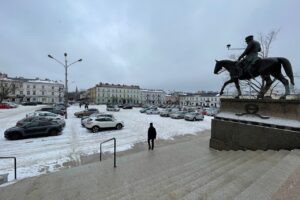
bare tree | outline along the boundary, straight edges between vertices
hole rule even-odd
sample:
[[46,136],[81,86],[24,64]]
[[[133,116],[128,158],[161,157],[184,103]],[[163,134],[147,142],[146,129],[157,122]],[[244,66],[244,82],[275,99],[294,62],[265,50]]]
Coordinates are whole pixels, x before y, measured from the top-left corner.
[[10,94],[11,95],[14,94],[16,90],[16,89],[20,87],[20,82],[16,81],[1,79],[0,80],[0,103],[4,100],[8,98]]

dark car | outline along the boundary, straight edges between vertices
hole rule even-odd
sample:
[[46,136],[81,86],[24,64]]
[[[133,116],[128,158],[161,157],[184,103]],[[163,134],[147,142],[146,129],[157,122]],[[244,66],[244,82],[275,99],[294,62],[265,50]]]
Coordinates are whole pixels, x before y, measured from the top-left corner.
[[132,109],[133,107],[133,106],[129,104],[125,104],[123,107],[123,109]]
[[60,127],[65,127],[65,121],[60,119],[53,119],[45,117],[35,116],[31,117],[27,117],[18,121],[16,124],[16,126],[21,127],[29,123],[33,122],[48,121],[52,121],[57,123],[62,126]]
[[36,106],[38,104],[35,102],[23,102],[22,105],[25,106]]
[[28,137],[33,136],[53,135],[58,135],[62,130],[62,126],[57,123],[53,121],[35,121],[22,125],[24,126],[18,127],[17,126],[7,129],[4,133],[5,138],[14,140]]
[[38,110],[41,111],[47,111],[55,114],[64,115],[65,114],[65,110],[64,109],[60,109],[55,107],[45,107]]
[[80,118],[86,116],[90,116],[90,115],[95,113],[99,113],[99,110],[95,108],[89,108],[91,109],[87,109],[79,112],[75,112],[74,114],[75,116]]

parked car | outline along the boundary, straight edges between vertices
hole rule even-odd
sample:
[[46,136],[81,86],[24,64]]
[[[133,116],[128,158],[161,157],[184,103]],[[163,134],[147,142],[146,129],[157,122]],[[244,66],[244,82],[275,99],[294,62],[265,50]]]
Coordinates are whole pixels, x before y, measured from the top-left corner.
[[100,113],[98,114],[96,113],[89,116],[86,116],[81,118],[81,124],[84,128],[87,121],[89,121],[90,118],[98,118],[105,117],[109,117],[114,119],[114,115],[109,113]]
[[144,108],[140,110],[140,113],[147,113],[145,112],[151,108]]
[[204,119],[204,115],[202,113],[196,112],[191,112],[187,113],[184,117],[185,120],[192,121],[202,121]]
[[26,137],[33,136],[52,135],[58,135],[62,130],[62,126],[57,123],[53,121],[35,121],[22,125],[24,126],[19,127],[17,126],[7,129],[4,133],[5,138],[14,140],[19,139]]
[[75,112],[74,115],[79,118],[83,117],[84,116],[90,116],[90,115],[95,113],[99,113],[99,110],[95,108],[89,108],[91,109],[87,109],[79,112]]
[[167,108],[165,109],[164,110],[160,112],[160,116],[163,117],[169,117],[170,114],[172,110],[173,109]]
[[85,127],[90,130],[94,133],[95,133],[101,130],[102,129],[109,129],[114,128],[118,129],[118,130],[123,128],[124,127],[124,123],[125,122],[121,121],[108,117],[103,117],[99,118],[90,118],[90,120],[86,123]]
[[0,109],[7,109],[16,108],[14,107],[8,103],[0,103]]
[[61,125],[61,127],[65,127],[65,121],[62,119],[49,118],[37,116],[33,116],[31,117],[23,118],[23,119],[18,121],[16,124],[16,126],[20,127],[31,122],[40,121],[53,121]]
[[185,111],[180,111],[170,114],[170,117],[174,119],[183,119],[185,115],[187,112]]
[[146,111],[146,114],[150,115],[151,114],[159,114],[160,113],[158,109],[150,109]]
[[35,102],[23,102],[22,105],[25,106],[36,106],[38,104]]
[[59,120],[63,119],[63,117],[57,114],[51,113],[52,112],[42,111],[34,111],[36,112],[26,114],[26,117],[31,117],[36,116],[43,117],[51,119],[59,119]]
[[115,111],[116,112],[120,111],[120,108],[116,105],[107,105],[107,106],[106,110],[109,111]]
[[206,114],[206,115],[210,116],[214,116],[220,111],[216,108],[207,108],[206,110],[205,108]]
[[50,112],[55,114],[64,115],[65,115],[65,110],[56,108],[54,107],[46,107],[42,108],[36,111],[45,111]]
[[125,104],[123,107],[123,109],[132,109],[133,107],[133,106],[129,104]]

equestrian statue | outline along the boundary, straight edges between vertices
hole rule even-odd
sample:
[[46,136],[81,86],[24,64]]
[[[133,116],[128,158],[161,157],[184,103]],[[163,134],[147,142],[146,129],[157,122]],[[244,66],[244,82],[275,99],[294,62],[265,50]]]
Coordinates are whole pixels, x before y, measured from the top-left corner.
[[234,82],[237,89],[238,95],[234,98],[239,98],[241,92],[239,84],[239,80],[250,80],[260,76],[266,84],[259,93],[257,97],[259,98],[263,98],[265,93],[269,90],[272,84],[271,76],[280,81],[284,85],[285,89],[285,94],[279,98],[284,99],[290,94],[289,86],[289,82],[284,76],[281,72],[282,66],[292,85],[294,85],[294,80],[292,67],[288,59],[281,57],[276,57],[260,58],[257,53],[261,51],[260,43],[254,40],[252,35],[245,37],[246,44],[247,42],[247,47],[238,59],[238,61],[224,60],[216,61],[215,69],[214,70],[214,74],[218,74],[221,73],[223,68],[228,71],[230,75],[230,79],[224,83],[219,94],[222,95],[224,89],[227,85]]

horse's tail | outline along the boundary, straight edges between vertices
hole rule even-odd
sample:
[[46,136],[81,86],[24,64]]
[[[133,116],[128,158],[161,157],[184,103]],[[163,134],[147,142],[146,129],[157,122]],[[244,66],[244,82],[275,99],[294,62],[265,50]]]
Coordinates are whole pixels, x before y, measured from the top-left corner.
[[280,63],[280,65],[281,63],[283,67],[287,76],[288,76],[292,85],[294,85],[294,79],[293,72],[291,64],[288,59],[281,57],[278,58],[278,59]]

